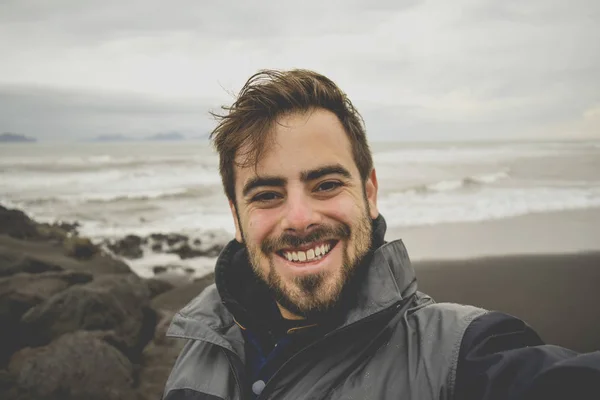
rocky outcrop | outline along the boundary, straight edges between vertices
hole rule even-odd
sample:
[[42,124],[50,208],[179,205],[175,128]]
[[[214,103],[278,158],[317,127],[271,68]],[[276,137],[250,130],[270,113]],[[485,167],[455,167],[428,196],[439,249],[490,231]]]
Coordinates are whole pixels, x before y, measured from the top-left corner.
[[69,238],[66,238],[63,243],[67,255],[74,258],[81,260],[88,260],[92,258],[101,251],[100,250],[99,247],[93,244],[91,240],[87,238],[77,237],[73,237]]
[[217,257],[224,246],[221,241],[215,242],[208,240],[204,241],[199,238],[192,238],[186,235],[174,233],[168,234],[154,233],[144,237],[133,235],[128,235],[123,238],[116,240],[108,240],[103,243],[111,252],[126,259],[137,259],[143,257],[145,251],[149,252],[174,254],[178,255],[180,259],[186,259],[198,257]]
[[19,210],[10,209],[0,206],[0,234],[5,234],[18,239],[34,239],[39,238],[40,235],[37,229],[37,224],[26,215],[26,214]]
[[27,345],[37,346],[46,344],[64,334],[81,330],[109,332],[108,339],[132,359],[137,359],[142,349],[154,334],[155,315],[149,308],[149,289],[141,279],[133,275],[125,277],[106,275],[97,278],[89,284],[73,286],[53,296],[43,303],[31,308],[21,319],[22,334]]
[[[0,206],[0,400],[136,399],[134,400],[160,399],[167,377],[185,341],[165,338],[165,332],[174,314],[213,281],[212,277],[191,282],[169,268],[152,279],[143,279],[134,274],[128,266],[78,234],[76,224],[38,224],[19,210],[9,210]],[[184,243],[184,235],[164,235],[164,246]],[[128,242],[136,246],[137,240],[129,237]]]
[[91,281],[92,275],[88,273],[67,271],[65,272],[49,272],[38,274],[21,273],[10,277],[0,278],[0,327],[0,366],[16,351],[24,346],[21,321],[22,316],[32,308],[43,303],[50,298],[71,286]]
[[141,246],[143,242],[141,237],[134,235],[129,235],[121,239],[114,242],[108,242],[107,246],[113,253],[128,259],[135,259],[143,257],[143,252]]

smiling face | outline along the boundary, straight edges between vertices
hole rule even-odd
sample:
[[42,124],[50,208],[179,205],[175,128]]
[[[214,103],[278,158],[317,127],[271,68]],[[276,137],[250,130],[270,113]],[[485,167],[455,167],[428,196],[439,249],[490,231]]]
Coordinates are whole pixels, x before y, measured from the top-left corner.
[[246,245],[254,271],[269,285],[285,318],[300,318],[326,310],[335,304],[348,278],[369,249],[371,241],[372,220],[378,216],[376,201],[377,193],[377,182],[374,169],[363,185],[352,155],[349,139],[336,115],[321,108],[307,113],[287,115],[277,120],[273,132],[273,145],[264,152],[256,167],[235,167],[235,182],[236,204],[230,203],[236,227],[236,239]]

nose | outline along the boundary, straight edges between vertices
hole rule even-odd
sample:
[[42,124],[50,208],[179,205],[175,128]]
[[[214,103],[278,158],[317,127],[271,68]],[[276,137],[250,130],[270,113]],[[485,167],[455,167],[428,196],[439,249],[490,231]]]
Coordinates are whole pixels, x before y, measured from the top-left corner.
[[312,199],[302,190],[294,191],[289,190],[287,195],[286,202],[286,206],[283,211],[284,213],[282,220],[282,227],[285,232],[291,233],[302,234],[306,233],[315,227],[319,225],[321,221],[320,214],[314,207]]

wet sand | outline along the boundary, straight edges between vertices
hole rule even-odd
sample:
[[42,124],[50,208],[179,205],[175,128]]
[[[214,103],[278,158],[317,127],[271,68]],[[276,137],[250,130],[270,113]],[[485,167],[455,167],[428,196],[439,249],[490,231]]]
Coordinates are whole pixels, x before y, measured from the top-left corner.
[[533,326],[547,343],[561,345],[580,351],[600,350],[600,209],[585,210],[531,215],[503,220],[469,224],[452,224],[406,229],[390,229],[387,238],[402,237],[413,260],[419,281],[419,290],[429,294],[438,302],[447,301],[479,306],[487,309],[503,311],[521,318]]
[[426,261],[414,262],[420,290],[430,295],[438,302],[446,301],[473,305],[514,315],[528,322],[542,337],[548,343],[560,345],[580,351],[600,350],[600,252],[557,255],[544,255],[506,256],[448,261]]

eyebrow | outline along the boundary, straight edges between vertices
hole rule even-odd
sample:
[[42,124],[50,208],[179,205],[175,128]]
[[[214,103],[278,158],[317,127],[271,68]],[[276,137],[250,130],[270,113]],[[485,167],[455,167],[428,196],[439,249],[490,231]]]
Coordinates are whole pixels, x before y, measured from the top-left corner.
[[301,172],[300,177],[301,181],[304,182],[315,180],[327,175],[331,175],[335,174],[340,175],[350,180],[351,176],[349,171],[345,168],[339,164],[334,164],[321,167],[313,170],[305,171]]
[[[300,181],[305,182],[312,181],[320,178],[324,176],[338,174],[348,179],[352,178],[350,172],[345,168],[339,164],[333,164],[310,170],[300,172]],[[287,179],[279,176],[256,176],[248,181],[244,186],[242,192],[244,197],[248,195],[253,190],[259,187],[267,186],[268,187],[284,187],[287,183]]]

